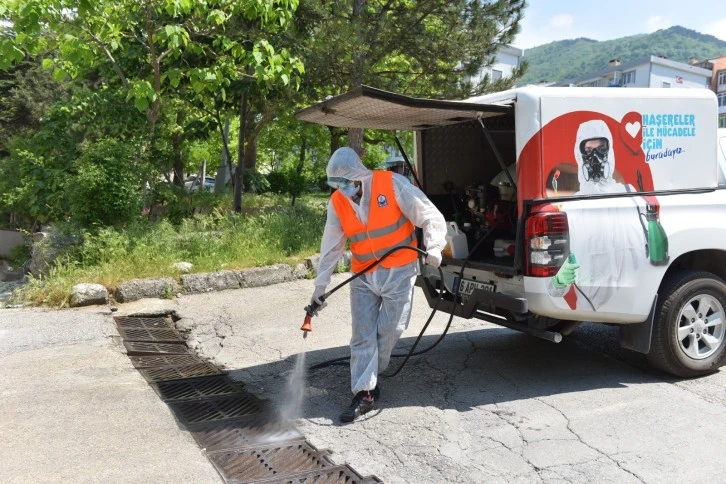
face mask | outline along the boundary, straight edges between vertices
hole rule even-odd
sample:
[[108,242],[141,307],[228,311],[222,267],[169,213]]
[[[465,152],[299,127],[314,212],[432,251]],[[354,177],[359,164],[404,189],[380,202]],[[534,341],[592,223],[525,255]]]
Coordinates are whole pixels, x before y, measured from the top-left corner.
[[351,184],[345,186],[338,189],[342,194],[348,198],[353,198],[357,195],[358,191],[358,187],[353,183],[349,183]]
[[602,144],[596,148],[585,148],[585,144],[588,140],[583,141],[580,146],[580,150],[583,160],[583,174],[586,181],[591,181],[597,183],[610,177],[610,165],[608,160],[609,144],[605,138]]

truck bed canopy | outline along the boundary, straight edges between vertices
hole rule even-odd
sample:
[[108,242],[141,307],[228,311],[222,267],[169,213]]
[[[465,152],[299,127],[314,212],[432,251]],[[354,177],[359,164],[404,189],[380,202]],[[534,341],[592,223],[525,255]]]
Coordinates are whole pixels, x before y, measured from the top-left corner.
[[513,111],[511,106],[472,103],[414,98],[381,90],[367,86],[361,86],[341,95],[329,99],[304,109],[296,113],[297,119],[326,126],[389,130],[421,130],[434,127],[450,125],[478,119],[505,115]]

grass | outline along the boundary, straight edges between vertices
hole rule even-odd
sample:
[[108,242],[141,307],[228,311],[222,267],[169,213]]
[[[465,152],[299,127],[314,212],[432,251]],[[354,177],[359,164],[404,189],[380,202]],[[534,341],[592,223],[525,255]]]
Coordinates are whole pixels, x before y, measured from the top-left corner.
[[[166,221],[157,223],[139,222],[123,230],[105,228],[93,233],[85,233],[82,244],[65,254],[46,276],[34,278],[14,297],[28,304],[61,307],[67,304],[72,286],[81,282],[100,283],[112,291],[123,281],[141,278],[179,276],[179,272],[171,267],[176,262],[184,261],[193,263],[193,272],[205,272],[261,266],[282,263],[295,264],[318,251],[325,221],[325,197],[313,195],[298,201],[295,207],[289,207],[289,200],[271,196],[248,197],[247,215],[231,215],[220,212],[186,219],[177,227]],[[279,206],[282,200],[288,206]]]

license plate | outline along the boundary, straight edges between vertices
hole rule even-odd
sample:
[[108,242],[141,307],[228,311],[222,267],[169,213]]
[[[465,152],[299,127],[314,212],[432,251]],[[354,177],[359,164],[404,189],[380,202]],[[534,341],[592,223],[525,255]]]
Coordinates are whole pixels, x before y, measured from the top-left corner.
[[489,292],[496,292],[496,285],[472,280],[463,279],[460,283],[459,293],[465,303],[472,294],[475,289],[483,290]]

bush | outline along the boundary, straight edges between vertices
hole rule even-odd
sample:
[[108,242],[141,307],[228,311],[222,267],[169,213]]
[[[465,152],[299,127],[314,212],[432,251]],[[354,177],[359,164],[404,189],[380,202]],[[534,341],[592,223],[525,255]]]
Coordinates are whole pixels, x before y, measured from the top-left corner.
[[245,170],[243,184],[246,192],[257,193],[262,193],[266,192],[270,190],[270,184],[266,176],[258,172],[251,170]]
[[297,198],[308,190],[310,186],[316,184],[308,173],[298,173],[295,168],[290,167],[279,171],[272,172],[267,175],[267,179],[270,185],[270,191],[281,194],[287,194]]
[[71,213],[74,221],[84,226],[98,224],[106,226],[126,224],[139,216],[142,206],[141,186],[142,182],[139,172],[135,165],[135,155],[133,147],[112,139],[104,139],[86,147],[76,164],[78,174],[69,187]]
[[280,171],[274,171],[267,174],[267,179],[269,183],[271,192],[281,194],[287,193],[287,178],[284,172]]

